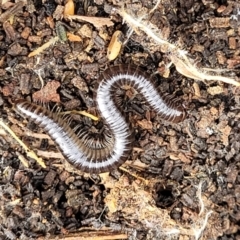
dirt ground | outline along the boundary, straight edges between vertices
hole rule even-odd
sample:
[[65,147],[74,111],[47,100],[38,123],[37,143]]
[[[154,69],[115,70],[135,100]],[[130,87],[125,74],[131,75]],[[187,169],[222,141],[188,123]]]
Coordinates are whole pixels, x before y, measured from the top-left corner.
[[[216,0],[167,0],[163,1],[135,0],[78,0],[74,1],[54,0],[41,0],[16,1],[0,0],[0,154],[1,158],[0,171],[0,239],[195,239],[240,239],[240,137],[239,133],[240,105],[239,69],[240,63],[240,1]],[[55,144],[41,128],[17,113],[13,103],[17,98],[39,103],[43,102],[44,106],[51,108],[57,103],[62,111],[83,110],[94,115],[97,114],[94,98],[100,74],[110,66],[124,63],[133,64],[141,67],[149,76],[154,76],[155,82],[162,93],[172,94],[184,104],[187,114],[185,120],[178,124],[164,121],[146,103],[143,97],[132,89],[127,89],[124,94],[123,105],[126,117],[134,129],[135,141],[127,162],[121,168],[100,175],[83,173],[69,167]],[[81,114],[72,115],[73,123],[90,128],[102,128],[101,123]],[[115,41],[109,44],[114,33],[118,35]],[[17,140],[22,141],[29,149],[25,149]],[[34,151],[38,157],[30,156],[29,151]],[[16,136],[8,130],[6,126],[10,127]]]

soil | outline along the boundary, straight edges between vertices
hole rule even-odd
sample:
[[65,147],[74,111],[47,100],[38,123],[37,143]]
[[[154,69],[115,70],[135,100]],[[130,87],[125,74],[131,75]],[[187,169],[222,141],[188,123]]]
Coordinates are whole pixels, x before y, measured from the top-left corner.
[[[162,37],[179,48],[187,51],[195,66],[200,69],[211,68],[214,75],[232,77],[238,82],[240,57],[240,1],[216,0],[171,0],[163,1],[152,11],[157,1],[140,0],[124,1],[112,0],[94,0],[74,1],[74,14],[78,16],[87,16],[87,19],[67,18],[66,13],[66,2],[62,0],[48,1],[27,0],[27,2],[2,0],[0,4],[0,100],[1,122],[5,123],[27,146],[43,159],[43,165],[30,157],[24,149],[6,129],[0,127],[0,154],[1,158],[0,171],[0,239],[84,239],[240,239],[240,143],[239,130],[240,106],[239,87],[218,81],[200,81],[182,75],[174,65],[170,65],[170,52],[164,50],[142,30],[123,20],[120,12],[122,6],[127,13],[145,23],[149,21],[160,30]],[[64,111],[83,110],[94,115],[98,114],[94,98],[99,75],[110,66],[124,63],[133,64],[141,67],[150,76],[154,75],[156,84],[163,93],[173,94],[185,106],[187,113],[185,120],[179,124],[163,121],[144,101],[141,95],[131,89],[126,90],[123,105],[126,116],[134,130],[135,140],[132,152],[123,166],[108,173],[98,175],[84,173],[69,168],[55,144],[40,127],[25,119],[16,112],[13,103],[17,98],[42,103],[51,109],[56,103]],[[90,129],[101,127],[101,121],[97,123],[85,115],[72,115],[73,122]],[[118,30],[116,42],[110,44],[111,37]],[[68,0],[69,8],[70,14],[72,1]]]

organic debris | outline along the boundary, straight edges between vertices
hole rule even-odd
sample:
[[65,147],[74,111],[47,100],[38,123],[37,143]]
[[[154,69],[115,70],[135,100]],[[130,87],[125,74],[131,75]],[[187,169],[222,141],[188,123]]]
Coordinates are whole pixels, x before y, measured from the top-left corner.
[[211,68],[208,72],[196,67],[193,62],[194,62],[188,55],[187,51],[180,49],[178,46],[171,43],[164,39],[160,30],[156,28],[153,24],[146,20],[142,17],[138,18],[134,17],[130,14],[123,7],[117,11],[128,24],[132,29],[138,32],[138,29],[142,31],[155,42],[155,44],[161,45],[161,47],[165,49],[165,51],[169,53],[169,58],[171,61],[169,68],[172,62],[175,66],[177,71],[187,77],[194,79],[203,81],[206,80],[217,80],[222,81],[226,83],[232,84],[236,86],[240,86],[240,82],[235,81],[233,78],[225,77],[217,75],[210,75]]
[[74,15],[70,15],[72,16],[68,16],[68,19],[72,21],[73,20],[75,20],[87,22],[92,24],[97,28],[103,28],[101,27],[105,26],[109,27],[114,25],[114,23],[109,19],[111,18],[94,17],[84,16]]
[[[2,0],[0,4],[0,107],[1,114],[0,141],[0,212],[0,239],[134,239],[138,240],[171,239],[239,239],[240,203],[240,183],[239,179],[240,143],[239,129],[240,107],[239,68],[240,64],[239,37],[240,18],[239,1],[222,0],[214,1],[153,0],[124,1],[110,0],[79,1],[69,0],[19,1]],[[76,131],[81,130],[99,138],[108,130],[96,107],[95,97],[101,73],[109,67],[120,64],[131,64],[139,66],[161,93],[171,95],[171,101],[181,103],[186,110],[186,119],[177,125],[164,121],[148,105],[145,98],[130,86],[120,87],[114,100],[121,104],[121,110],[133,132],[132,151],[124,165],[107,173],[98,175],[84,173],[70,166],[55,144],[41,127],[19,115],[12,106],[16,98],[28,101],[46,102],[46,107],[62,115],[67,124]]]
[[45,50],[49,48],[50,46],[54,44],[59,40],[58,36],[52,38],[47,42],[43,44],[43,45],[32,52],[28,54],[28,57],[32,57],[37,55],[41,53]]
[[[1,120],[0,121],[0,126],[6,130],[23,148],[25,150],[26,154],[28,157],[33,159],[36,160],[41,167],[46,168],[46,166],[42,159],[37,156],[34,151],[33,151],[23,143],[13,131]],[[24,161],[24,165],[27,167],[29,166],[24,157],[20,154],[18,155],[21,161]]]
[[60,83],[57,81],[50,81],[39,91],[35,92],[33,95],[33,100],[36,102],[45,103],[52,102],[56,102],[56,103],[60,102],[60,98],[58,93],[56,92],[59,87],[60,87]]
[[[209,203],[206,198],[202,199],[202,193],[201,191],[202,183],[199,184],[197,194],[200,205],[200,214],[192,214],[192,220],[193,224],[187,226],[187,224],[181,225],[170,218],[168,211],[157,207],[150,193],[144,190],[142,186],[137,182],[129,183],[129,179],[126,177],[121,177],[118,182],[115,182],[114,186],[106,197],[105,202],[109,210],[108,217],[113,220],[114,220],[120,212],[121,214],[138,229],[147,228],[148,232],[147,239],[173,239],[174,237],[193,236],[198,240],[202,236],[207,239],[214,238],[221,236],[221,230],[219,233],[217,225],[214,230],[212,225],[208,227],[209,222],[215,222],[218,214],[214,212],[215,218],[209,219],[213,213],[211,210],[206,212],[206,208],[211,207],[205,205]],[[206,216],[202,216],[204,212]]]

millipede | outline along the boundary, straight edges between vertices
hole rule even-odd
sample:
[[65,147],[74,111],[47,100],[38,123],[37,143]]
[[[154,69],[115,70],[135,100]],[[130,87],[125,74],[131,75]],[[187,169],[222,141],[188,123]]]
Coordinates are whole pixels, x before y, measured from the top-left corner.
[[103,133],[103,137],[97,140],[92,136],[85,132],[76,133],[60,115],[49,110],[41,106],[22,100],[16,101],[15,105],[17,110],[24,116],[28,118],[40,126],[52,139],[56,144],[68,162],[76,168],[84,172],[93,173],[101,173],[110,171],[122,165],[127,159],[132,148],[133,136],[133,132],[125,118],[116,94],[121,87],[127,85],[137,90],[145,99],[150,106],[154,110],[164,119],[174,123],[178,123],[184,120],[186,113],[184,107],[175,98],[170,95],[161,95],[144,72],[135,66],[129,65],[119,65],[110,67],[101,74],[99,81],[100,82],[96,92],[96,103],[103,122],[106,129]]

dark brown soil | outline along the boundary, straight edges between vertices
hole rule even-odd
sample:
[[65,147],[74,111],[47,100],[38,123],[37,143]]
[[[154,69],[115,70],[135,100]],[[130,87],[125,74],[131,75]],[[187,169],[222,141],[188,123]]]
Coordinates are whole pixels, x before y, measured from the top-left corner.
[[[113,7],[119,10],[123,1],[113,0],[92,0],[74,1],[75,15],[106,18],[108,22],[99,27],[93,23],[74,19],[70,21],[63,17],[64,0],[47,1],[29,0],[27,2],[15,1],[0,1],[0,101],[1,121],[8,125],[23,142],[40,156],[46,164],[45,168],[28,156],[26,152],[6,130],[0,128],[0,239],[95,239],[240,239],[240,152],[239,120],[240,116],[240,87],[216,81],[200,81],[185,77],[172,65],[168,73],[166,67],[169,63],[169,52],[164,51],[152,39],[139,29],[135,28],[128,40],[129,27]],[[174,124],[164,121],[144,102],[142,97],[131,89],[127,89],[123,102],[124,111],[134,129],[135,139],[133,150],[125,165],[107,174],[91,175],[67,168],[62,156],[54,144],[40,127],[26,120],[15,111],[12,103],[17,99],[42,102],[51,108],[56,102],[64,111],[75,110],[85,110],[93,115],[97,113],[94,101],[95,91],[101,72],[110,66],[124,63],[134,64],[142,67],[150,76],[154,74],[160,90],[165,93],[174,94],[187,108],[187,117],[181,124]],[[144,0],[134,1],[126,0],[124,6],[128,14],[149,21],[162,31],[162,35],[171,43],[189,52],[188,56],[195,61],[195,67],[222,70],[213,74],[233,77],[238,81],[240,61],[240,1],[216,0],[168,0],[158,6],[154,12],[150,12],[154,6],[153,1]],[[108,45],[115,30],[122,30],[124,44],[115,60],[109,61],[107,57]],[[73,115],[74,121],[91,129],[102,125],[82,115]],[[60,39],[35,56],[29,57],[29,54],[57,35]],[[73,41],[66,33],[71,33],[79,37],[80,41]]]

